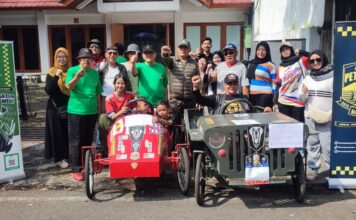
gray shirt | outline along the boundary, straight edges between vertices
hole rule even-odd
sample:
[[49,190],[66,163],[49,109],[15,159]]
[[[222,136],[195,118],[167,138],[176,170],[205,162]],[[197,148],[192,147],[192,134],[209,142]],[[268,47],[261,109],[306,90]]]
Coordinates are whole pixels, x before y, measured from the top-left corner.
[[224,80],[226,76],[227,75],[231,73],[232,73],[238,76],[239,82],[238,93],[242,95],[242,87],[247,86],[249,86],[249,81],[246,76],[246,69],[245,65],[239,62],[229,68],[226,64],[226,62],[219,63],[215,70],[217,71],[217,94],[224,94]]

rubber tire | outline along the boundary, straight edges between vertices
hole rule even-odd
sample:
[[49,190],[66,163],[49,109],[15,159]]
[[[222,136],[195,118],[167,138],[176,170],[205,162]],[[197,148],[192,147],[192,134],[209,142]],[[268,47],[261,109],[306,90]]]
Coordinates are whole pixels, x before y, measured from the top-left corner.
[[206,176],[205,169],[204,161],[203,160],[204,156],[203,154],[199,154],[197,158],[196,164],[195,175],[195,182],[194,187],[195,185],[195,195],[196,201],[199,206],[203,206],[204,205],[205,189],[206,179],[205,181]]
[[187,148],[181,147],[178,154],[180,159],[179,164],[178,162],[177,175],[178,179],[179,187],[180,190],[183,195],[188,195],[189,191],[190,177],[190,162],[188,158]]
[[85,184],[86,194],[89,199],[92,199],[95,193],[94,192],[94,176],[93,163],[92,152],[91,150],[87,150],[85,154],[85,166],[84,170],[85,174]]
[[295,200],[299,203],[302,203],[304,200],[306,192],[306,179],[305,166],[301,154],[298,154],[295,160],[295,172],[293,178],[293,183]]

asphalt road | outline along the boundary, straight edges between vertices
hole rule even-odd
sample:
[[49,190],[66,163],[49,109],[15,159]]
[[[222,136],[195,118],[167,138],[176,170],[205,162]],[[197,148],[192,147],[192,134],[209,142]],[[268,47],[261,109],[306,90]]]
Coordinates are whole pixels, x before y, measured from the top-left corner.
[[163,183],[140,190],[130,187],[126,180],[110,180],[107,184],[112,185],[108,188],[99,188],[94,201],[88,200],[83,189],[59,190],[0,190],[0,219],[124,219],[241,219],[340,219],[356,219],[356,191],[348,191],[341,193],[336,190],[329,190],[321,186],[309,186],[305,202],[301,205],[294,201],[291,185],[283,185],[263,187],[259,190],[253,188],[221,189],[211,185],[207,194],[205,207],[198,207],[192,191],[188,197],[180,194],[174,181],[163,180]]

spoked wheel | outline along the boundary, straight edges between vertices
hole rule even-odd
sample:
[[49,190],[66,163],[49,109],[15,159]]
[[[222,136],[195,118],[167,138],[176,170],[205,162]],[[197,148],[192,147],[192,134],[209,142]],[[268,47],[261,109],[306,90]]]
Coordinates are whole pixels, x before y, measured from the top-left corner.
[[293,178],[293,183],[295,194],[295,200],[300,203],[301,203],[305,200],[304,199],[306,192],[306,178],[305,167],[303,159],[304,158],[300,155],[302,154],[298,154],[296,158],[295,165],[295,172]]
[[187,195],[189,190],[190,171],[190,162],[188,158],[188,156],[187,149],[182,147],[179,150],[179,158],[180,158],[178,166],[177,173],[179,185],[180,190],[182,194]]
[[85,154],[85,184],[86,194],[89,199],[92,199],[94,195],[94,178],[93,161],[92,152],[91,150],[87,150]]
[[195,193],[196,203],[197,201],[198,205],[203,206],[204,204],[205,190],[206,180],[206,176],[204,160],[204,156],[203,154],[199,154],[197,159],[195,173]]

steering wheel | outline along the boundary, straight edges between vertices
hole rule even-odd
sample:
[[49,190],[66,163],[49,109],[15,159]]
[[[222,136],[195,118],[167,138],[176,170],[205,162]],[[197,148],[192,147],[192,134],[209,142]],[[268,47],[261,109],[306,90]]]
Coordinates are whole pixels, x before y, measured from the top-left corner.
[[221,110],[220,114],[224,114],[241,113],[249,113],[253,112],[253,108],[254,109],[252,105],[247,99],[237,98],[226,103],[221,109]]
[[133,107],[131,106],[135,106],[133,104],[138,102],[141,101],[148,105],[148,109],[147,114],[153,115],[154,113],[154,109],[151,103],[149,103],[146,99],[142,98],[135,98],[137,99],[130,100],[130,101],[126,103],[126,107],[127,106],[131,108],[126,114],[131,114],[136,112],[134,110],[133,112]]

